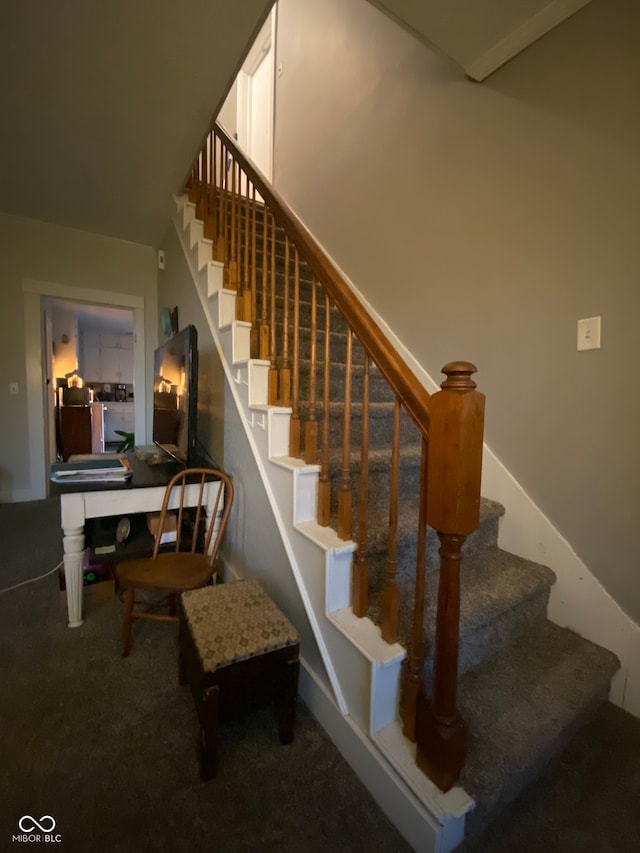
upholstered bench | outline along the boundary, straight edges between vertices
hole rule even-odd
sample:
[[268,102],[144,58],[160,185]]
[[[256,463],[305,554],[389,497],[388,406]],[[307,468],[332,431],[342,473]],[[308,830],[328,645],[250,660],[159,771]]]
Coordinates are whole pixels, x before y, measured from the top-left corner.
[[275,699],[278,710],[280,743],[285,744],[292,742],[296,705],[299,663],[299,638],[295,629],[255,579],[205,587],[183,593],[180,600],[180,642],[179,675],[181,684],[189,684],[196,703],[201,731],[200,776],[204,782],[217,772],[219,723],[244,711],[260,707]]

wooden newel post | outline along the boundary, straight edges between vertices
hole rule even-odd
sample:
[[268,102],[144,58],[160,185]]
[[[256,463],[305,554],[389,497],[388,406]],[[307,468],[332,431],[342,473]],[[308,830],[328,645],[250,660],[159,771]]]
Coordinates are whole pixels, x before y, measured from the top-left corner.
[[419,699],[416,724],[417,764],[443,791],[449,790],[456,781],[465,761],[467,749],[467,732],[465,724],[457,709],[457,695],[460,595],[460,567],[463,545],[467,535],[477,528],[479,520],[481,474],[485,399],[471,378],[477,367],[467,362],[451,362],[441,370],[447,377],[438,393],[431,397],[427,497],[427,523],[437,531],[440,541],[440,573],[436,630],[433,694],[429,702],[424,696]]

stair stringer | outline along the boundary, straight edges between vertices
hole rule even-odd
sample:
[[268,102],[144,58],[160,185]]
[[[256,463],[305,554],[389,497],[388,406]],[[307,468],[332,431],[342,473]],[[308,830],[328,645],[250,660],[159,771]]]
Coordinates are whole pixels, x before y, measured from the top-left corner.
[[355,543],[342,541],[331,528],[323,528],[314,521],[319,467],[288,456],[290,408],[267,405],[268,362],[249,359],[250,324],[230,319],[235,311],[235,291],[223,288],[223,264],[210,260],[212,241],[199,237],[194,205],[184,199],[176,199],[177,211],[174,223],[198,293],[200,302],[222,360],[223,367],[265,487],[301,597],[341,713],[348,716],[389,762],[389,773],[397,773],[443,829],[442,836],[432,849],[445,853],[462,840],[465,815],[475,803],[459,786],[444,794],[406,758],[413,752],[397,724],[400,684],[400,667],[406,653],[401,645],[384,643],[378,627],[367,618],[355,618],[349,605],[351,564]]

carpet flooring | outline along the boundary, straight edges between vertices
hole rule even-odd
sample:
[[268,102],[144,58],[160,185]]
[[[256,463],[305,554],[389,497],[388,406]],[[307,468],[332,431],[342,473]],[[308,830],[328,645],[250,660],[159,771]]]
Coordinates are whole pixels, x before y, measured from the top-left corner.
[[[205,785],[199,782],[197,759],[197,723],[190,692],[177,683],[177,626],[145,622],[136,623],[132,655],[126,660],[120,656],[121,603],[117,598],[87,603],[85,624],[74,630],[66,628],[66,615],[55,575],[0,595],[0,655],[3,685],[0,694],[0,851],[13,849],[21,816],[52,816],[62,840],[55,848],[74,852],[185,851],[230,851],[410,851],[303,703],[299,704],[293,745],[279,745],[275,714],[270,708],[244,717],[223,727],[219,776]],[[0,506],[0,533],[4,542],[0,579],[0,589],[53,568],[61,557],[58,508],[54,500],[40,504]]]
[[[360,783],[306,707],[300,702],[293,745],[284,748],[278,744],[275,716],[268,708],[224,727],[219,777],[203,786],[197,779],[195,714],[189,692],[178,685],[175,626],[138,622],[133,653],[127,661],[120,657],[121,603],[115,598],[87,603],[87,618],[82,628],[68,629],[55,575],[0,595],[0,655],[3,685],[0,694],[0,850],[14,849],[20,817],[51,815],[62,840],[57,849],[103,853],[138,851],[331,851],[406,851],[410,849]],[[640,846],[640,721],[606,702],[593,720],[576,735],[560,758],[473,843],[467,842],[460,853],[636,853]],[[1,541],[0,589],[53,569],[61,557],[58,504],[52,501],[0,506]]]

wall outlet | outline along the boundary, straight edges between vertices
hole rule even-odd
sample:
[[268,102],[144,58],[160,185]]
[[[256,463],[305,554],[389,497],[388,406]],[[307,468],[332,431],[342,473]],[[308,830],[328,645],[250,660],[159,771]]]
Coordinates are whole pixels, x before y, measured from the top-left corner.
[[164,250],[158,250],[158,267],[161,271],[165,269],[165,254]]
[[577,350],[581,351],[601,348],[601,316],[583,319],[577,321]]

